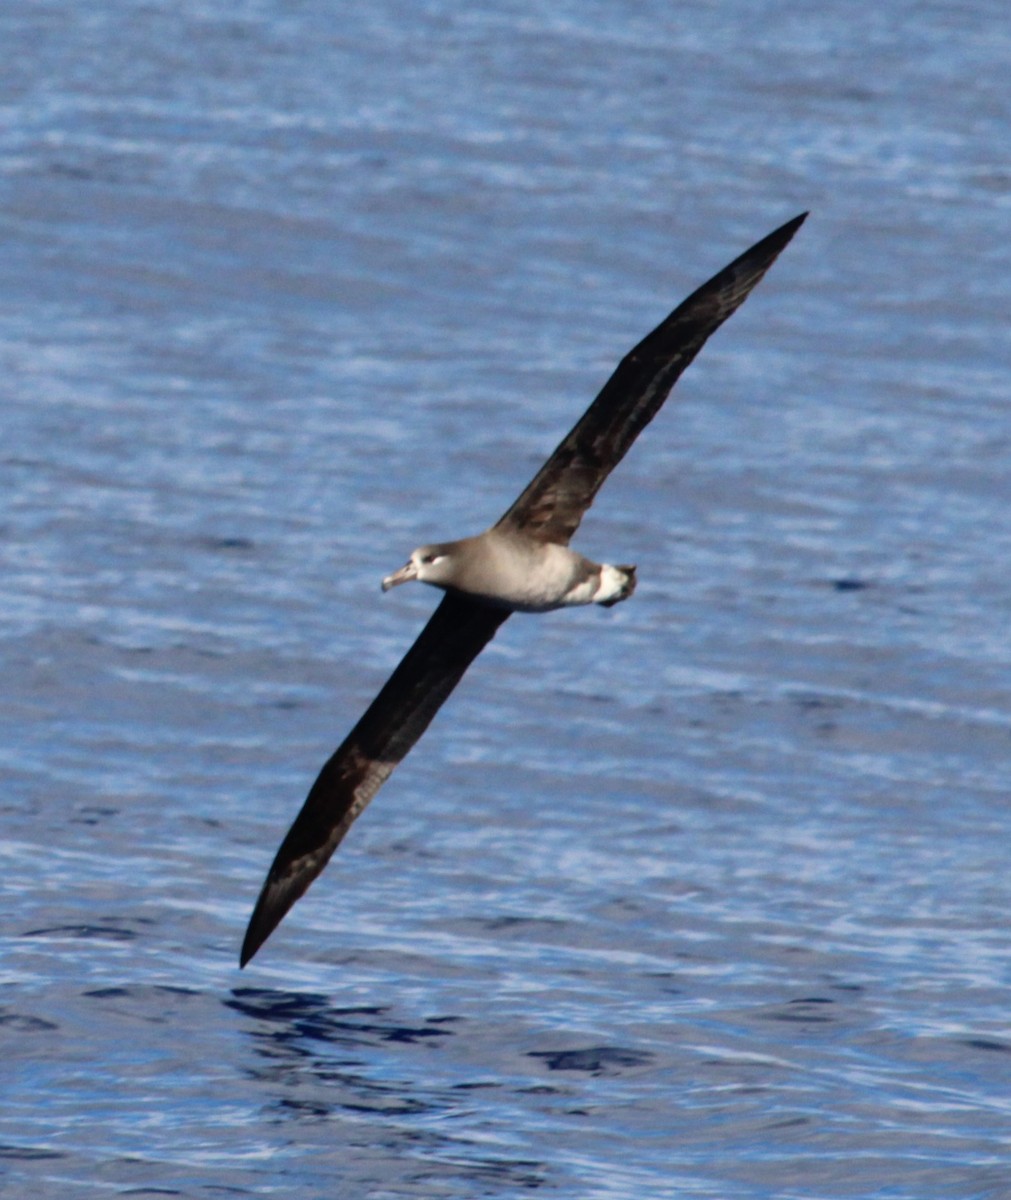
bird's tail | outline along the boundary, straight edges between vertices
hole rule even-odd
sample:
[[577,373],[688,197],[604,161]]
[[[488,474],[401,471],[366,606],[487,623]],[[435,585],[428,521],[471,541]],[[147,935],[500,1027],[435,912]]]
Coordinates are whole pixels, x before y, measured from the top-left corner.
[[626,599],[632,595],[636,586],[636,565],[621,565],[619,566],[610,566],[606,568],[615,578],[617,589],[611,592],[607,599],[598,602],[604,607],[610,607]]

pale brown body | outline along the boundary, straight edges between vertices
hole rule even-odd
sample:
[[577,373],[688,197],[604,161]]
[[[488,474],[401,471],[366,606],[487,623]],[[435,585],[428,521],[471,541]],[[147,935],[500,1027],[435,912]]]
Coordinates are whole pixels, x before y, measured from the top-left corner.
[[565,546],[531,540],[515,532],[494,527],[480,535],[451,542],[423,546],[414,551],[405,566],[383,580],[383,591],[415,579],[509,611],[536,613],[564,607],[596,603],[609,607],[631,595],[635,586],[635,567],[597,564]]

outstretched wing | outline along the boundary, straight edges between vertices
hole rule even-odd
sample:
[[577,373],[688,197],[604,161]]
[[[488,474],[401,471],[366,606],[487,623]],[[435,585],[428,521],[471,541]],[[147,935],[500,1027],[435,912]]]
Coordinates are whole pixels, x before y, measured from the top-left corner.
[[484,606],[461,596],[447,594],[409,651],[353,730],[323,767],[302,808],[279,849],[252,914],[241,951],[240,965],[245,965],[322,870],[353,823],[397,765],[413,747],[472,662],[508,616],[508,611]]
[[[452,593],[445,596],[419,637],[354,729],[324,766],[274,860],[249,923],[239,961],[245,965],[322,870],[356,818],[417,741],[472,662],[508,616],[508,611],[492,608]],[[713,332],[742,303],[805,219],[806,212],[775,231],[701,287],[624,358],[600,394],[499,523],[537,540],[567,544],[603,482],[661,406],[678,378]]]
[[601,392],[497,525],[511,526],[542,542],[567,544],[606,478],[661,407],[679,377],[695,357],[711,334],[741,305],[806,218],[805,212],[767,236],[695,291],[621,361]]

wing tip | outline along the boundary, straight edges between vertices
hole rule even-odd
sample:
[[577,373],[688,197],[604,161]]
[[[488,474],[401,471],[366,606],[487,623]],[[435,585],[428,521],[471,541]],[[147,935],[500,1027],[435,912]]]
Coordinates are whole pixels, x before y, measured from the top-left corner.
[[797,231],[804,223],[810,214],[810,210],[805,210],[778,227],[740,257],[747,258],[758,256],[770,255],[770,265],[791,240]]
[[268,920],[264,911],[265,907],[261,900],[256,906],[249,922],[240,951],[239,962],[239,968],[243,969],[259,950],[279,923],[280,917],[272,921]]
[[775,244],[781,249],[785,247],[797,231],[804,223],[810,214],[810,210],[805,210],[782,225],[770,234],[766,240]]
[[272,869],[264,885],[249,921],[240,952],[239,967],[243,969],[269,938],[299,897],[303,894],[313,876],[309,877],[301,887],[292,888],[280,882]]
[[682,312],[701,300],[717,295],[724,301],[726,306],[714,328],[723,323],[744,301],[763,278],[809,215],[809,211],[804,211],[789,220],[761,239],[700,287],[674,313]]

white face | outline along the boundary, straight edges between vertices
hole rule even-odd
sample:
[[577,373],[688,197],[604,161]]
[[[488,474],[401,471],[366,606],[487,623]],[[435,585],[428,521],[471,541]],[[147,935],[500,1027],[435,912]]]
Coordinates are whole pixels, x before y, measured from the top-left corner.
[[432,574],[430,569],[447,560],[448,556],[441,547],[433,546],[425,546],[415,550],[411,556],[411,561],[416,567],[418,580],[425,581],[426,573],[430,578]]
[[405,565],[382,581],[382,590],[386,591],[395,586],[414,580],[437,583],[443,580],[449,560],[445,547],[434,545],[427,545],[414,550]]

